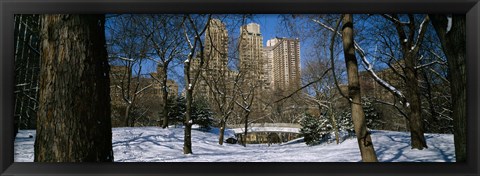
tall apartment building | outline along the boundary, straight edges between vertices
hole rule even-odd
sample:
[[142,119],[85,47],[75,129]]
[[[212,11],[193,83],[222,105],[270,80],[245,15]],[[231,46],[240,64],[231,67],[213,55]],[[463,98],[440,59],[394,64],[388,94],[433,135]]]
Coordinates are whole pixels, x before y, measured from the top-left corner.
[[228,56],[227,58],[228,50],[228,33],[225,24],[218,19],[212,19],[205,33],[205,51],[204,49],[205,59],[209,61],[208,69],[214,70],[220,73],[226,71],[228,62]]
[[298,39],[282,38],[276,38],[267,41],[266,54],[269,61],[267,63],[272,65],[267,66],[270,76],[270,82],[274,89],[281,90],[290,90],[297,89],[301,86],[300,81],[301,76],[300,67],[300,43]]
[[[213,94],[208,86],[207,81],[212,82],[220,83],[224,83],[224,81],[218,81],[218,79],[224,79],[226,74],[228,73],[228,66],[227,68],[228,60],[228,33],[225,24],[218,19],[212,19],[205,33],[204,52],[204,56],[205,62],[201,74],[203,75],[198,81],[195,88],[194,93],[196,95],[202,96],[208,99],[212,98]],[[199,60],[197,57],[192,63],[193,74],[198,71],[200,66]]]
[[264,54],[265,64],[263,65],[263,69],[265,73],[264,75],[263,73],[262,79],[265,80],[264,90],[272,90],[273,88],[274,82],[273,69],[274,53],[273,49],[275,48],[272,46],[267,46],[265,47],[264,48]]
[[263,38],[260,31],[260,25],[255,23],[251,23],[241,27],[240,30],[239,52],[240,70],[245,76],[245,81],[260,81],[265,73],[263,66],[265,62],[263,50]]

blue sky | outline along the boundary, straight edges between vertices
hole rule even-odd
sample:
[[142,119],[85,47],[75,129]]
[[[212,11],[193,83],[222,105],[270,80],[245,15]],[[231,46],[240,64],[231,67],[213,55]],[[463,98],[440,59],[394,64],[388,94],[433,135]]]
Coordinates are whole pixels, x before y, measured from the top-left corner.
[[[281,17],[277,14],[261,14],[256,16],[251,20],[246,21],[246,23],[254,22],[260,24],[260,30],[262,34],[263,38],[263,45],[266,46],[267,40],[272,39],[276,37],[280,37],[295,38],[294,36],[289,36],[288,32],[284,30],[279,30],[284,28],[281,23]],[[173,79],[179,83],[179,91],[183,90],[183,65],[177,65],[174,69],[172,73],[169,73],[169,78]],[[152,72],[156,72],[156,68],[154,63],[150,61],[150,62],[143,64],[142,74],[147,74]],[[302,66],[306,58],[306,52],[307,48],[303,41],[300,41],[301,51],[301,61]],[[237,28],[233,29],[229,29],[233,31],[228,31],[230,37],[234,36],[238,36],[239,32]],[[227,28],[228,30],[228,25]]]
[[274,14],[269,14],[265,15],[259,15],[258,22],[260,25],[260,29],[264,40],[263,41],[265,47],[266,45],[267,40],[271,39],[275,37],[288,37],[281,34],[276,30],[279,25],[280,22],[278,18],[278,15]]

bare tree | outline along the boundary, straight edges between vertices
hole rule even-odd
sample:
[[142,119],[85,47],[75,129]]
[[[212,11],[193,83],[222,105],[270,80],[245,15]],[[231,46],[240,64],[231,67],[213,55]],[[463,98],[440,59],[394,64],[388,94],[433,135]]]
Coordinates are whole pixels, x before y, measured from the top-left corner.
[[[123,126],[134,126],[136,117],[132,117],[132,110],[135,106],[140,95],[150,88],[153,84],[142,84],[142,70],[147,57],[148,39],[138,34],[140,31],[141,27],[135,19],[135,15],[120,15],[110,19],[107,29],[108,36],[107,40],[110,60],[112,67],[112,96],[114,106],[125,106],[123,114]],[[116,100],[121,100],[123,105],[116,104]]]
[[[378,76],[373,69],[373,65],[368,61],[366,52],[362,49],[358,43],[354,42],[355,49],[360,56],[364,64],[367,71],[378,84],[383,87],[397,97],[401,103],[408,111],[406,115],[405,115],[408,119],[411,135],[411,142],[412,148],[421,149],[426,148],[427,146],[424,134],[423,120],[421,114],[421,103],[418,76],[417,70],[418,66],[419,53],[427,28],[429,20],[428,16],[424,17],[422,21],[417,28],[417,23],[415,23],[415,16],[412,14],[408,15],[409,22],[402,22],[396,13],[392,15],[383,15],[384,18],[390,21],[394,24],[396,33],[400,47],[400,54],[405,65],[401,68],[404,74],[403,78],[406,85],[406,95],[401,90],[393,86]],[[314,21],[332,32],[334,29],[318,21]],[[408,27],[408,32],[406,32],[405,27]]]
[[183,56],[185,48],[185,42],[183,39],[183,33],[180,29],[184,21],[182,15],[168,15],[164,14],[162,15],[142,15],[135,19],[140,22],[141,29],[141,33],[146,39],[151,51],[147,52],[148,58],[156,62],[157,66],[157,75],[153,75],[151,76],[161,84],[163,110],[162,111],[163,117],[161,126],[164,128],[168,127],[168,106],[167,104],[169,91],[167,85],[169,67],[171,63]]
[[[205,62],[204,47],[204,43],[201,39],[201,37],[205,32],[208,27],[209,23],[211,19],[211,15],[207,15],[207,20],[204,20],[204,16],[200,15],[192,17],[192,15],[185,15],[183,19],[189,21],[183,24],[183,28],[185,37],[188,43],[189,49],[189,53],[184,63],[184,71],[186,87],[186,110],[184,122],[185,127],[184,140],[184,145],[183,149],[185,154],[192,154],[191,133],[192,125],[193,123],[191,119],[192,112],[193,92],[196,84],[200,77],[201,71],[204,66]],[[193,72],[192,76],[191,65],[194,59],[198,61],[197,71]],[[195,55],[198,50],[199,54]]]
[[[227,30],[234,31],[233,28],[237,28],[244,24],[247,17],[247,15],[216,15],[214,19],[210,20],[210,24],[205,33],[205,54],[206,64],[201,75],[202,81],[205,84],[203,89],[209,89],[204,91],[206,97],[213,108],[218,118],[220,118],[220,125],[219,144],[223,146],[224,138],[224,134],[227,122],[234,112],[235,110],[236,102],[239,98],[239,88],[244,75],[239,73],[242,72],[238,67],[230,68],[229,65],[236,65],[232,62],[238,61],[239,45],[242,40],[241,38],[237,39],[234,35],[230,37]],[[234,71],[236,69],[240,72]]]
[[254,102],[256,89],[259,87],[258,82],[249,80],[245,80],[244,73],[244,71],[240,71],[240,82],[237,87],[239,96],[239,100],[235,100],[235,104],[239,106],[240,107],[242,111],[241,111],[240,115],[243,119],[244,123],[244,132],[242,144],[246,147],[246,142],[248,131],[249,116],[250,116]]
[[[411,135],[411,144],[412,148],[420,149],[428,148],[424,134],[424,127],[423,123],[419,85],[417,68],[418,62],[418,55],[426,30],[429,20],[428,16],[425,17],[418,28],[418,32],[415,36],[415,32],[417,28],[415,22],[415,18],[413,14],[408,14],[409,23],[402,23],[396,13],[391,15],[384,15],[386,19],[389,19],[394,25],[396,29],[400,44],[402,56],[405,63],[405,66],[403,70],[405,75],[405,80],[407,91],[405,105],[408,109],[409,124]],[[405,25],[407,25],[409,32],[405,32]]]
[[34,162],[108,162],[113,161],[112,140],[110,110],[109,67],[105,45],[104,24],[106,18],[102,15],[43,15],[41,29],[42,36],[40,81],[39,108],[37,118],[37,132],[34,149],[35,151]]
[[306,82],[314,82],[307,91],[309,91],[308,95],[303,96],[308,101],[313,103],[322,115],[327,117],[329,121],[333,128],[337,144],[339,143],[339,129],[337,123],[336,117],[341,109],[337,109],[338,105],[342,99],[335,84],[332,72],[320,73],[326,70],[330,70],[331,65],[327,64],[325,60],[319,60],[307,62],[307,65],[302,72]]

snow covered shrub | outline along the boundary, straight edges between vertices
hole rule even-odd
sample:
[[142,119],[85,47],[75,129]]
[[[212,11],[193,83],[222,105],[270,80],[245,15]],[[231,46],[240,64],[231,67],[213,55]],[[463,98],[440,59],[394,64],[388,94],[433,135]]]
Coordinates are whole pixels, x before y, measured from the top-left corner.
[[340,114],[337,118],[337,124],[340,131],[354,131],[354,125],[352,120],[351,113],[350,111],[344,111],[340,113]]
[[383,124],[386,122],[383,122],[376,108],[372,102],[372,101],[370,98],[362,97],[362,106],[364,110],[367,127],[371,129],[383,129]]
[[[173,99],[169,99],[168,102],[167,107],[168,105],[168,110],[169,124],[182,124],[183,122],[186,106],[186,100],[184,97],[180,96],[180,97]],[[162,115],[161,111],[160,113],[160,117]]]
[[[383,129],[383,127],[385,123],[381,118],[378,112],[378,111],[370,99],[365,97],[362,97],[362,105],[365,115],[366,124],[369,129]],[[351,108],[349,108],[344,111],[340,113],[340,114],[337,118],[339,129],[339,130],[353,132],[354,130],[354,125],[352,119],[351,112]]]
[[[201,129],[206,130],[210,130],[210,126],[212,126],[213,122],[213,113],[209,107],[207,103],[200,99],[201,100],[194,101],[192,104],[192,114],[191,118],[193,123],[199,125]],[[183,124],[184,122],[186,110],[186,99],[183,97],[179,97],[175,100],[170,100],[168,106],[169,106],[169,110],[168,114],[169,118],[169,123],[172,124]]]
[[325,140],[327,140],[325,138],[329,136],[329,132],[332,130],[332,126],[330,124],[327,119],[321,119],[317,117],[314,117],[306,113],[301,122],[301,124],[300,135],[304,137],[304,142],[305,140],[306,144],[312,146],[312,145],[316,145],[320,143]]

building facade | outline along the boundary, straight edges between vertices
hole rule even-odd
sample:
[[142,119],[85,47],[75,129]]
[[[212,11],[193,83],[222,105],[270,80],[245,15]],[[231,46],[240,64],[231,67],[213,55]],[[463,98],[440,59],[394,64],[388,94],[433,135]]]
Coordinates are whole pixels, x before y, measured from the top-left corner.
[[216,83],[215,88],[224,87],[226,86],[218,84],[225,84],[225,79],[228,72],[228,32],[226,28],[225,24],[218,19],[211,19],[205,33],[204,44],[204,51],[203,55],[204,63],[203,68],[200,68],[200,58],[198,57],[192,61],[192,72],[194,76],[198,71],[202,71],[198,81],[195,86],[194,92],[194,96],[200,96],[209,100],[213,99],[214,94],[211,90],[210,86]]
[[274,57],[273,46],[267,46],[265,47],[264,48],[264,53],[265,63],[263,66],[264,71],[265,73],[262,78],[265,82],[264,90],[273,90],[273,86],[275,81],[273,73],[273,65]]
[[269,61],[267,63],[272,65],[267,67],[270,75],[270,80],[271,84],[275,90],[284,90],[284,91],[297,89],[301,86],[300,81],[301,76],[300,67],[300,44],[299,39],[281,38],[278,37],[267,41],[267,57]]
[[[147,82],[151,82],[152,86],[152,88],[146,92],[154,96],[162,97],[162,89],[161,91],[162,86],[163,86],[161,81],[164,79],[162,74],[160,73],[163,73],[163,66],[159,65],[158,67],[157,65],[157,71],[156,73],[152,73],[149,75],[154,76],[155,76],[156,79],[148,79],[149,81]],[[174,80],[168,79],[166,85],[167,86],[168,98],[175,98],[179,96],[178,93],[178,85]]]
[[263,50],[263,37],[260,31],[260,25],[255,23],[251,23],[241,27],[240,30],[239,51],[240,71],[244,74],[244,78],[245,82],[249,82],[251,83],[255,82],[260,81],[265,73],[263,66],[265,62]]

